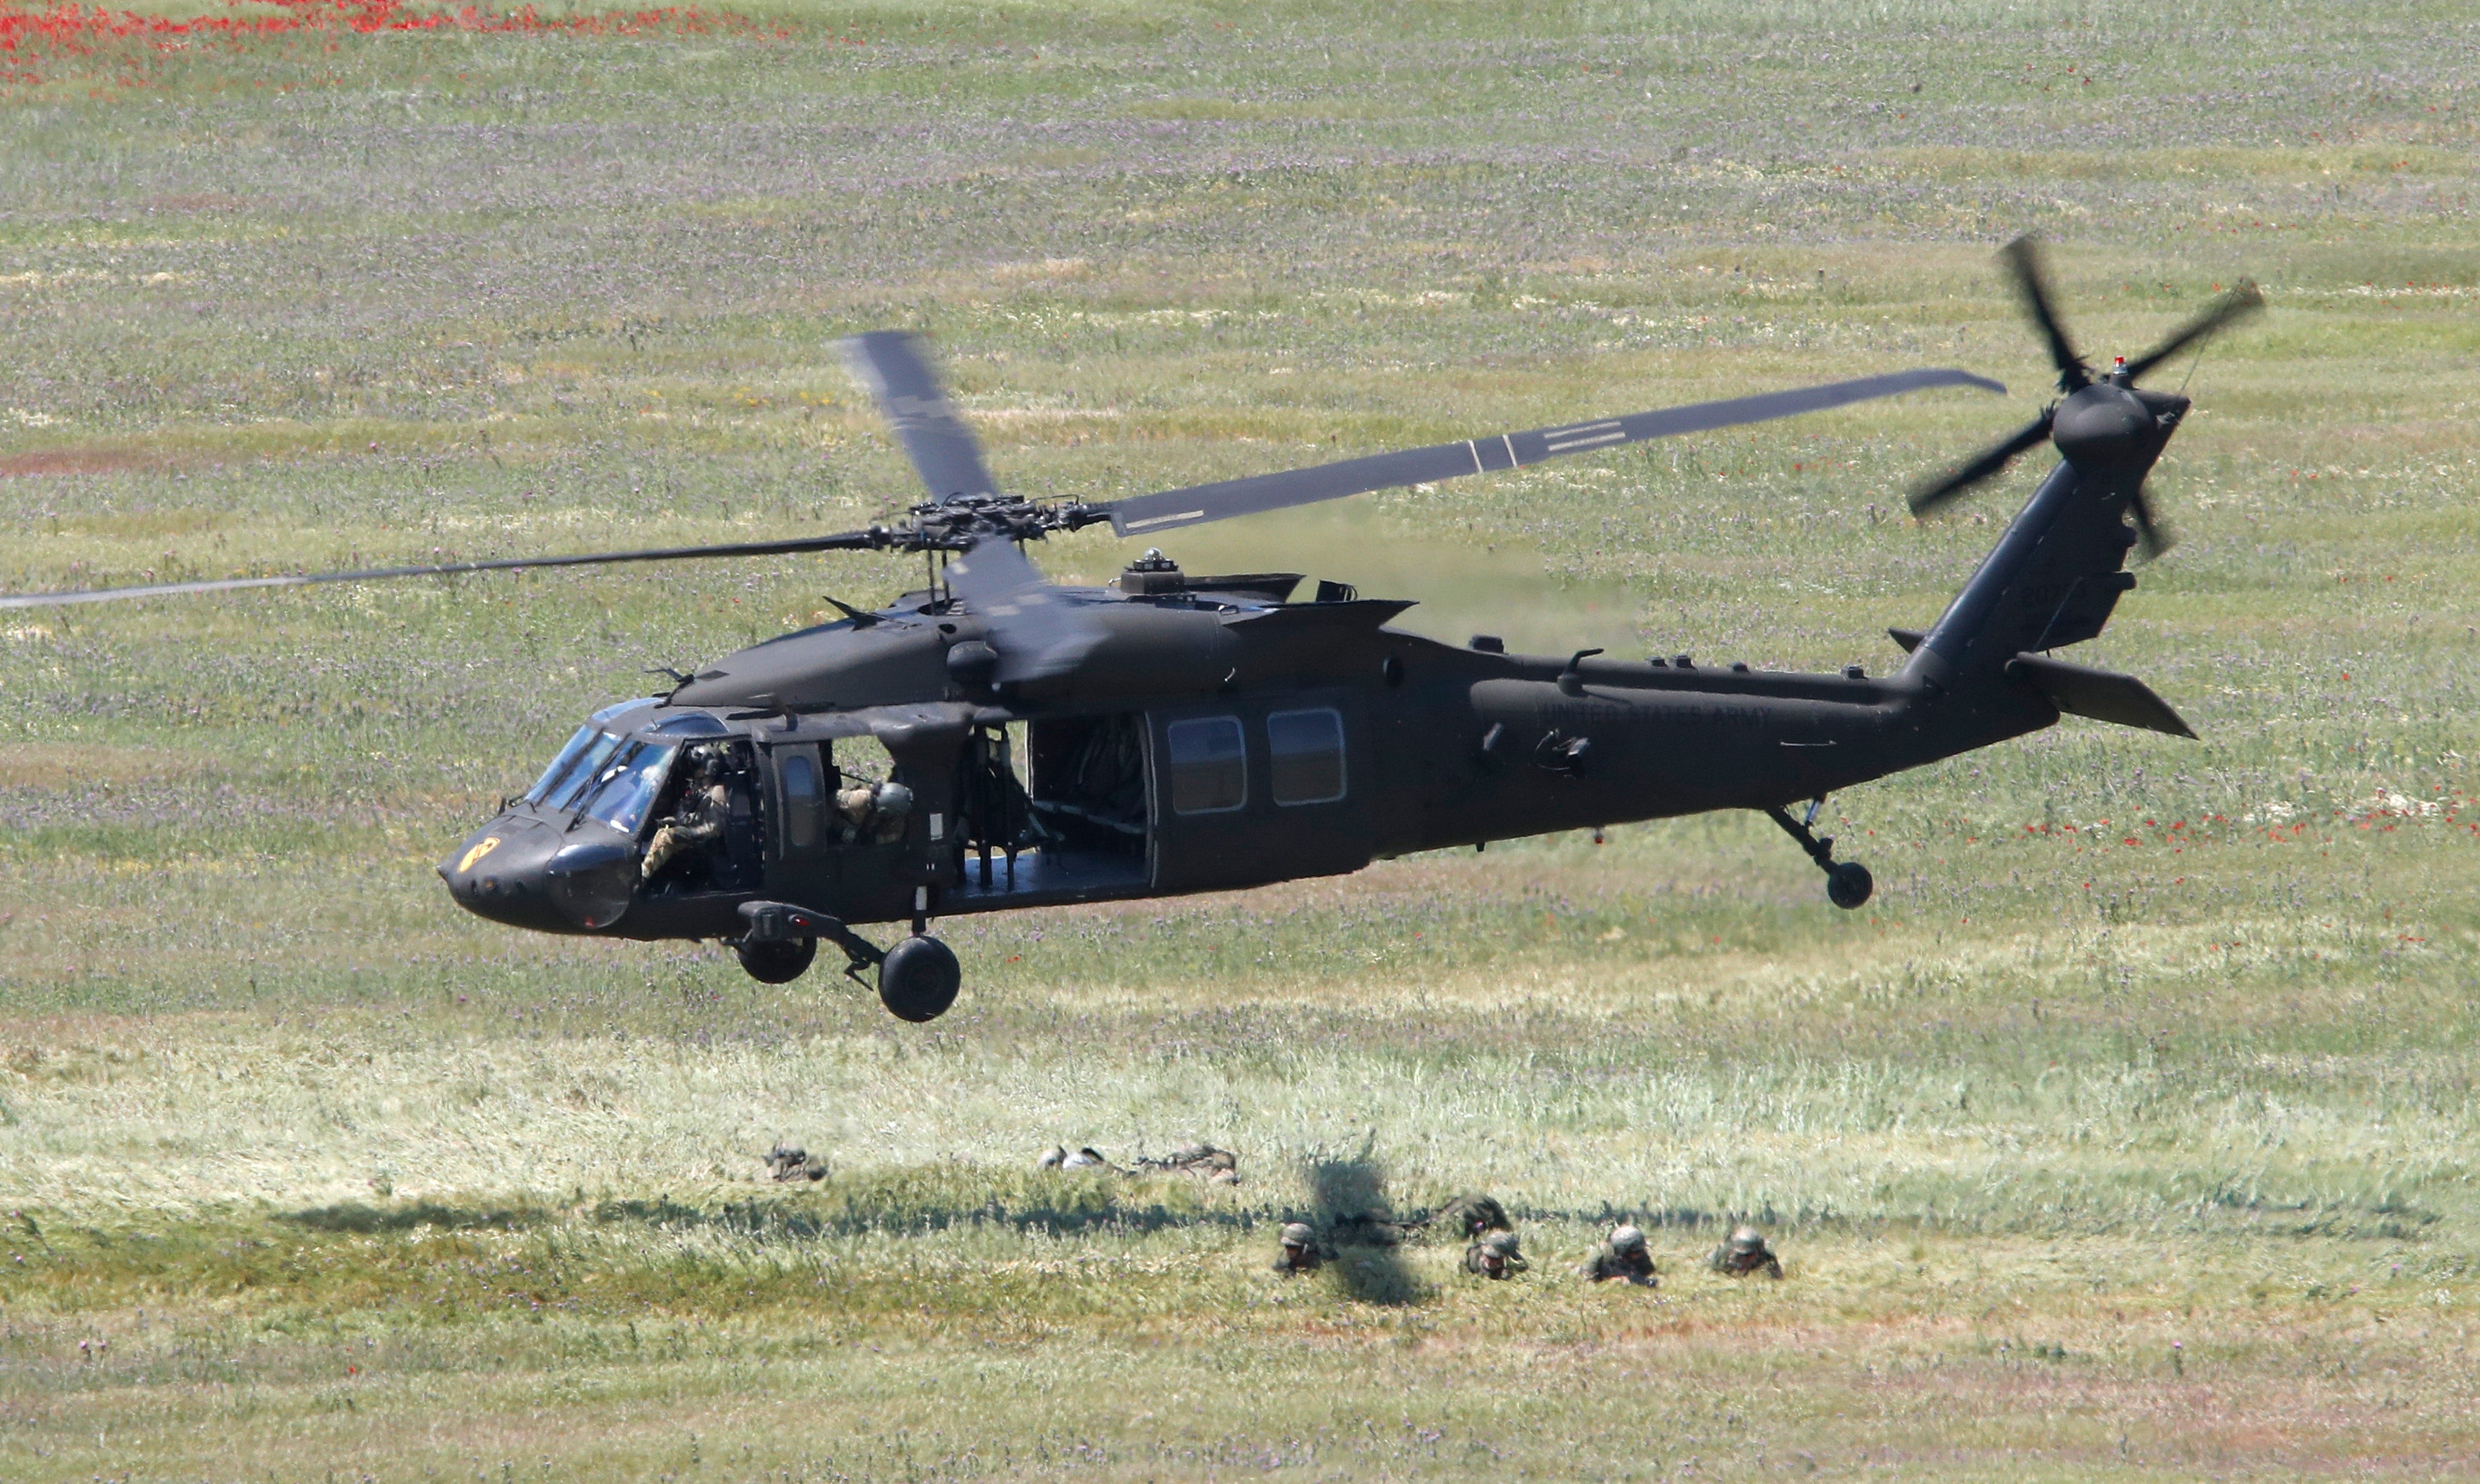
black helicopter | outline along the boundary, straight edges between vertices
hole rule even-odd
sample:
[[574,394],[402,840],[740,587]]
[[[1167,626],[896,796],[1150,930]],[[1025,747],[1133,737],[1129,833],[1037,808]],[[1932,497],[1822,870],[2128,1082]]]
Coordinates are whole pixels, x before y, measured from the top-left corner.
[[[1764,812],[1814,859],[1837,907],[1867,901],[1872,877],[1811,828],[1828,793],[2041,729],[2066,713],[2188,737],[2188,726],[2140,681],[2048,657],[2098,634],[2134,579],[2122,570],[2131,548],[2165,549],[2142,484],[2190,403],[2133,384],[2144,373],[2260,303],[2244,285],[2145,354],[2097,377],[2058,327],[2028,241],[2004,254],[2057,368],[2062,398],[2023,430],[1913,498],[1916,513],[1948,502],[2046,439],[2062,457],[1932,629],[1889,631],[1910,658],[1896,675],[1776,673],[1666,658],[1517,656],[1487,636],[1458,648],[1386,626],[1411,604],[1324,582],[1297,602],[1298,573],[1191,576],[1152,550],[1102,589],[1046,585],[1020,543],[1107,521],[1124,537],[1943,386],[2003,387],[1955,370],[1921,370],[1424,448],[1099,504],[1041,505],[1003,496],[910,335],[869,332],[844,344],[932,496],[900,524],[798,539],[6,596],[10,608],[423,575],[840,550],[942,554],[930,586],[881,609],[770,639],[590,717],[540,776],[439,866],[453,899],[475,914],[539,931],[732,942],[747,973],[770,984],[798,978],[826,939],[899,1018],[927,1022],[951,1006],[962,979],[956,956],[927,930],[932,918],[1023,907],[1217,891],[1352,871],[1407,852],[1737,807]],[[912,934],[883,951],[853,925],[901,922]],[[884,747],[887,777],[853,767],[860,738]]]

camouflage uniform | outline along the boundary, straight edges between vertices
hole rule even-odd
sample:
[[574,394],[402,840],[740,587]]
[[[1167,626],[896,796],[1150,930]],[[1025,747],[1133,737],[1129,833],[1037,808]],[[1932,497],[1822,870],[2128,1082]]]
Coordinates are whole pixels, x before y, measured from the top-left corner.
[[710,753],[701,760],[695,779],[675,807],[675,814],[660,824],[648,845],[641,867],[641,879],[651,880],[681,854],[706,850],[722,840],[730,811],[729,795],[721,777],[721,758]]
[[1165,1159],[1140,1159],[1137,1165],[1148,1169],[1189,1173],[1218,1184],[1237,1184],[1239,1178],[1236,1172],[1236,1156],[1207,1143],[1182,1145]]
[[1330,1234],[1334,1244],[1339,1247],[1392,1247],[1401,1244],[1408,1223],[1395,1220],[1383,1211],[1347,1212],[1335,1216],[1330,1223]]
[[1659,1286],[1656,1268],[1647,1249],[1644,1234],[1632,1224],[1615,1228],[1606,1243],[1585,1263],[1584,1272],[1590,1282],[1620,1281],[1647,1288]]
[[1298,1274],[1315,1271],[1322,1265],[1323,1258],[1318,1246],[1314,1230],[1305,1223],[1294,1222],[1285,1225],[1280,1231],[1279,1252],[1273,1265],[1278,1273]]
[[1734,1229],[1722,1245],[1718,1246],[1709,1258],[1709,1264],[1715,1271],[1737,1278],[1760,1272],[1777,1280],[1783,1277],[1783,1268],[1778,1259],[1770,1249],[1763,1235],[1752,1227],[1742,1225]]
[[1491,1196],[1481,1194],[1464,1194],[1452,1200],[1430,1219],[1470,1239],[1477,1238],[1491,1231],[1511,1231],[1511,1224],[1502,1205]]
[[836,793],[836,810],[845,824],[848,844],[889,844],[901,838],[915,804],[914,792],[905,785],[890,781],[873,785],[864,778]]
[[1503,1280],[1528,1270],[1530,1264],[1520,1252],[1518,1238],[1511,1231],[1499,1231],[1472,1243],[1462,1259],[1465,1271],[1493,1280]]
[[811,1155],[799,1146],[779,1142],[764,1159],[776,1182],[790,1182],[800,1180],[822,1181],[828,1173],[826,1163],[821,1157]]

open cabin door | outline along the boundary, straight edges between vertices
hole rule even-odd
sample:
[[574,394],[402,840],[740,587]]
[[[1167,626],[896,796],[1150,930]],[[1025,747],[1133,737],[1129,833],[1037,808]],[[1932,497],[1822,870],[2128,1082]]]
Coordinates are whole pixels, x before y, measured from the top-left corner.
[[864,741],[773,740],[763,742],[769,820],[765,852],[765,891],[767,896],[855,921],[889,921],[911,915],[917,888],[933,882],[946,853],[931,838],[943,820],[949,792],[943,775],[918,788],[910,776],[939,770],[885,766],[839,767],[838,747],[860,748]]
[[1150,768],[1146,718],[1139,713],[1044,717],[1024,723],[977,729],[965,749],[958,781],[957,883],[950,899],[980,909],[1141,896],[1150,881],[1152,839]]

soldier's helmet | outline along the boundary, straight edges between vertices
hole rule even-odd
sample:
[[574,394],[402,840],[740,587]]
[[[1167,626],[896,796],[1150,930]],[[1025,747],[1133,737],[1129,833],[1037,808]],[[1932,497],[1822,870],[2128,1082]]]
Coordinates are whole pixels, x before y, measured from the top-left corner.
[[914,792],[906,785],[890,781],[878,785],[873,798],[876,808],[882,813],[892,816],[909,816],[915,805]]
[[1631,1253],[1643,1251],[1646,1243],[1645,1236],[1639,1228],[1631,1224],[1617,1226],[1610,1235],[1610,1243],[1614,1251],[1619,1253]]
[[1482,1243],[1487,1249],[1502,1256],[1511,1257],[1518,1254],[1519,1240],[1515,1233],[1509,1231],[1492,1232]]
[[1315,1241],[1315,1231],[1306,1223],[1293,1222],[1282,1226],[1280,1233],[1280,1244],[1287,1247],[1306,1248]]
[[1732,1253],[1744,1256],[1762,1253],[1767,1249],[1766,1239],[1758,1230],[1750,1226],[1743,1225],[1735,1228],[1729,1236],[1726,1245]]

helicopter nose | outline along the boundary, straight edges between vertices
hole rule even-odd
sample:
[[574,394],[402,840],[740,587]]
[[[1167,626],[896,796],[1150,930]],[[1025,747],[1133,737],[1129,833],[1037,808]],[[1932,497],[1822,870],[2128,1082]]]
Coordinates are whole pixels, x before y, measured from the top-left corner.
[[593,820],[543,821],[524,815],[504,814],[475,833],[436,869],[459,905],[477,915],[513,925],[553,932],[595,931],[610,927],[633,904],[638,881],[638,857],[632,839]]
[[436,868],[457,904],[476,915],[513,925],[556,930],[566,926],[548,893],[548,866],[561,842],[557,832],[537,820],[505,813],[475,832]]

